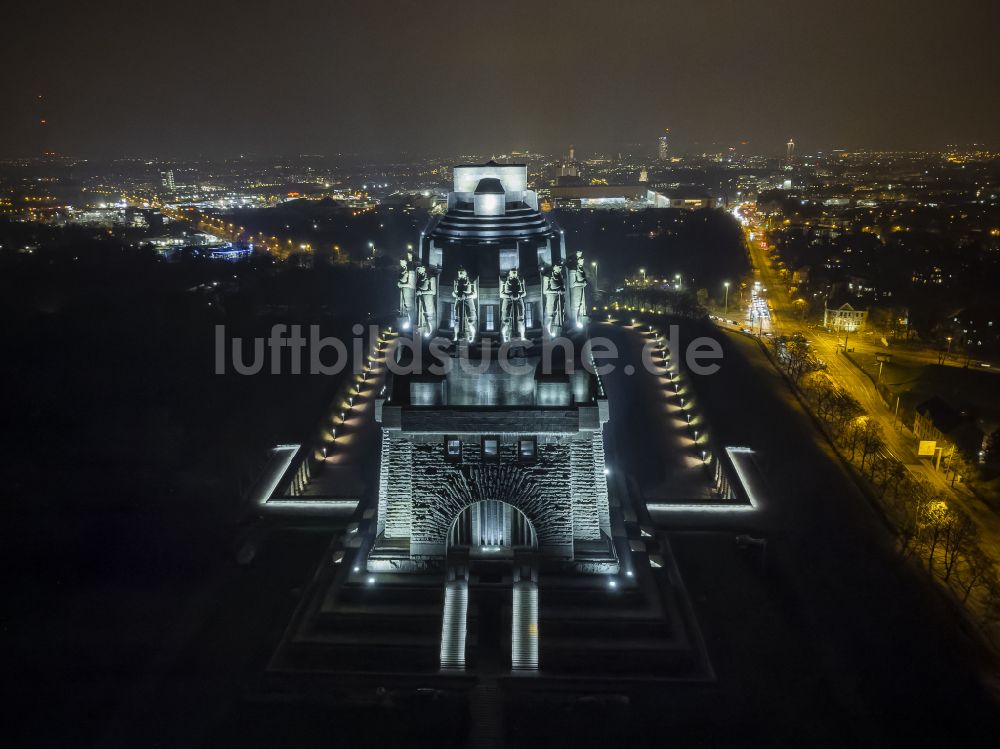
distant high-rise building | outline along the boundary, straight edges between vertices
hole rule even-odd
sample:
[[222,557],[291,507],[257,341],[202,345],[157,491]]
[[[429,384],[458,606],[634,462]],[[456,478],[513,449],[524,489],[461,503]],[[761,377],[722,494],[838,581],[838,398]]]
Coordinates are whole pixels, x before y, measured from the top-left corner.
[[559,165],[557,172],[557,182],[563,182],[568,178],[571,180],[578,180],[580,176],[579,166],[575,159],[575,147],[570,145],[568,151],[568,158]]
[[36,95],[36,118],[35,145],[36,155],[45,156],[53,156],[54,152],[51,146],[49,134],[49,125],[43,95]]
[[161,172],[161,181],[164,188],[170,191],[174,191],[176,187],[173,169],[169,169]]
[[786,145],[786,161],[790,163],[792,161],[794,156],[795,146],[794,140],[790,138]]
[[638,181],[641,183],[645,183],[649,181],[648,171],[645,167],[640,170]]
[[666,129],[664,134],[659,137],[658,142],[658,160],[665,161],[669,159],[669,129]]

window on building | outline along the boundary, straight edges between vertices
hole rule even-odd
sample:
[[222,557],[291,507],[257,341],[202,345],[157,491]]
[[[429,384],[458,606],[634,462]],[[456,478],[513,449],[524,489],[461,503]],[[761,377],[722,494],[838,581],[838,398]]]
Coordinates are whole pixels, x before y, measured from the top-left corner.
[[501,249],[499,255],[500,272],[503,274],[507,273],[509,270],[519,268],[519,257],[517,248],[511,249]]
[[484,461],[495,461],[499,460],[499,438],[495,437],[482,437],[482,456]]
[[483,308],[485,320],[485,330],[492,331],[496,330],[495,314],[496,306],[494,305],[484,305]]
[[429,255],[429,265],[439,268],[443,266],[443,248],[431,247]]
[[536,438],[532,437],[521,437],[518,441],[518,459],[522,462],[531,462],[535,461],[537,452],[537,445]]
[[455,437],[445,437],[445,456],[447,460],[457,461],[461,459],[462,455],[462,444],[460,439]]
[[534,326],[534,307],[532,302],[525,302],[525,324],[528,329]]

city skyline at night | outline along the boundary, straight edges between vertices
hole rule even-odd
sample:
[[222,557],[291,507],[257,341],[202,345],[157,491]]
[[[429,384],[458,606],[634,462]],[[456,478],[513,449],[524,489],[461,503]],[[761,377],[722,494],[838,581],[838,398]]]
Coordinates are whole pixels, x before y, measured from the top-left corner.
[[8,114],[0,125],[0,157],[36,154],[42,118],[53,148],[61,153],[94,158],[131,156],[228,157],[245,153],[368,153],[425,155],[441,151],[550,150],[570,141],[591,152],[628,150],[629,145],[651,143],[669,126],[672,148],[681,153],[747,144],[754,153],[779,154],[792,134],[802,153],[846,149],[917,150],[999,143],[997,99],[986,94],[983,77],[997,75],[987,35],[997,22],[993,6],[971,1],[951,5],[942,23],[935,2],[862,4],[854,0],[831,7],[790,2],[730,3],[709,8],[677,3],[628,2],[621,8],[602,2],[517,3],[498,16],[477,5],[446,2],[369,4],[298,2],[285,7],[251,1],[238,14],[217,5],[177,3],[162,12],[113,2],[98,5],[17,6],[12,11],[0,52],[11,75],[0,86]]

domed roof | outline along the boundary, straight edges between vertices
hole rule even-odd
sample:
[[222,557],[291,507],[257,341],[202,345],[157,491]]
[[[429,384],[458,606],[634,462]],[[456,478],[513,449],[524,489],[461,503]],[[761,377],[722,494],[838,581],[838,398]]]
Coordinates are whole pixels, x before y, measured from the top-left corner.
[[504,215],[475,215],[472,205],[468,203],[460,203],[446,213],[429,232],[431,237],[454,240],[491,240],[542,237],[554,231],[544,216],[538,211],[523,203],[508,204]]

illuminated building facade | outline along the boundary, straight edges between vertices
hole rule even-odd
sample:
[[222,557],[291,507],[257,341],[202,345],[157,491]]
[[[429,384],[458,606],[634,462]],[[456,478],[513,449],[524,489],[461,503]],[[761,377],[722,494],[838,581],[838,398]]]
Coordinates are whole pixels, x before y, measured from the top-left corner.
[[[518,559],[531,568],[542,558],[578,569],[608,572],[618,568],[611,538],[602,431],[609,414],[597,375],[581,366],[579,350],[586,337],[588,283],[581,253],[567,253],[562,233],[538,212],[536,194],[528,188],[526,166],[490,164],[456,167],[448,212],[432,221],[422,237],[417,253],[402,270],[401,281],[413,283],[415,304],[401,303],[400,327],[420,346],[435,338],[449,343],[447,372],[435,373],[427,366],[393,377],[376,412],[384,430],[376,539],[367,562],[368,569],[409,571],[467,566],[477,559]],[[572,333],[573,359],[563,362],[565,348],[552,346],[551,336]],[[500,346],[508,347],[519,371],[512,372],[500,358]]]
[[380,684],[413,674],[434,675],[457,688],[470,685],[469,674],[484,681],[533,675],[526,685],[576,674],[704,679],[712,675],[667,545],[640,531],[619,477],[615,492],[609,490],[604,438],[610,408],[589,352],[588,281],[582,252],[567,249],[562,232],[540,213],[524,166],[492,163],[456,167],[446,214],[433,218],[412,252],[400,260],[398,335],[386,354],[393,362],[373,409],[382,436],[377,486],[345,533],[334,542],[268,669],[283,678],[293,672],[379,675]]
[[824,307],[824,326],[839,331],[855,332],[863,329],[867,321],[868,311],[855,309],[848,302],[836,308]]
[[176,189],[176,185],[174,173],[173,169],[168,169],[161,172],[161,182],[163,187],[169,192],[174,192]]
[[657,151],[657,156],[660,161],[666,161],[670,159],[669,148],[669,129],[667,129],[664,134],[658,138]]

